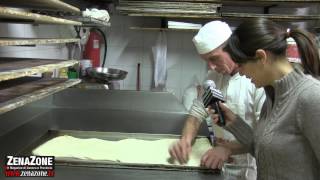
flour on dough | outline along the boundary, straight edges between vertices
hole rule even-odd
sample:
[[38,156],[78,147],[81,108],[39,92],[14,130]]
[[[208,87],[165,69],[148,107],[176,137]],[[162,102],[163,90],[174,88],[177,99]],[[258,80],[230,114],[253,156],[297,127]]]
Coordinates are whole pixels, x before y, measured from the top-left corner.
[[[51,139],[33,150],[33,154],[45,156],[66,157],[88,160],[106,160],[125,163],[154,164],[169,165],[168,161],[167,161],[170,156],[168,150],[171,145],[179,139],[142,140],[140,139],[125,139],[117,141],[111,141],[93,138],[87,139],[82,139],[64,135]],[[193,146],[191,154],[188,162],[185,166],[200,166],[200,161],[201,157],[211,146],[207,138],[198,138]],[[178,163],[174,162],[177,166]]]

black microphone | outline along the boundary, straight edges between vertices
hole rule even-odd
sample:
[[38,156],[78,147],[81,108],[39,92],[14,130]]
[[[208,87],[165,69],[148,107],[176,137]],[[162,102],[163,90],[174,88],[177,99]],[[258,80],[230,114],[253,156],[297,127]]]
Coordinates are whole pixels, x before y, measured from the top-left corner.
[[225,102],[224,96],[220,90],[216,89],[216,86],[213,80],[207,80],[204,84],[204,93],[202,96],[202,100],[205,108],[206,108],[210,105],[215,111],[219,116],[218,126],[223,126],[225,125],[225,121],[224,116],[219,106],[219,101],[224,102]]

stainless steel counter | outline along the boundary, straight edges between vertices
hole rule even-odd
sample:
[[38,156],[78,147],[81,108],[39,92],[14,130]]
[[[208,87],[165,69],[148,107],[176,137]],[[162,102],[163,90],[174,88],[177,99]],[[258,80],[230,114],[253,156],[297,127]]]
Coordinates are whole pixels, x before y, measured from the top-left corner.
[[[113,132],[140,133],[169,134],[180,134],[183,126],[187,111],[183,106],[172,94],[168,93],[159,92],[96,90],[87,90],[72,88],[9,112],[0,116],[0,157],[7,155],[18,154],[50,130],[73,130],[90,131]],[[55,179],[151,179],[221,179],[220,175],[207,174],[192,172],[164,171],[150,170],[103,168],[92,168],[57,166]],[[207,129],[204,123],[200,131],[200,135],[207,135]],[[0,160],[0,168],[4,161]],[[4,177],[1,172],[0,179]]]
[[195,172],[189,172],[169,171],[147,170],[120,169],[102,168],[95,168],[73,167],[61,167],[57,166],[55,172],[55,177],[53,178],[43,177],[45,178],[25,178],[21,177],[15,178],[4,178],[10,180],[29,180],[33,179],[40,180],[46,180],[50,179],[61,180],[104,180],[164,180],[179,180],[177,179],[186,180],[223,180],[223,177],[220,175],[199,173]]

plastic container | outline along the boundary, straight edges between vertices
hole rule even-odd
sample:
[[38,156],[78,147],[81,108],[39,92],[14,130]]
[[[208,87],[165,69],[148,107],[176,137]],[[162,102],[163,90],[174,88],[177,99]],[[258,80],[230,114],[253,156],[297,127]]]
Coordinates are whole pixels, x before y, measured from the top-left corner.
[[87,74],[86,69],[92,67],[92,63],[90,59],[84,59],[80,60],[80,72],[81,76],[86,76]]

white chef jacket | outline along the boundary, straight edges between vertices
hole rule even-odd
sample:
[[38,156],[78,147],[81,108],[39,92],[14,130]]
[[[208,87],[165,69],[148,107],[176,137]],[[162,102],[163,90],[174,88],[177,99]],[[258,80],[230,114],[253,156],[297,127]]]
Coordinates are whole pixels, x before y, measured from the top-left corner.
[[[254,84],[252,84],[250,80],[244,76],[242,76],[238,73],[232,76],[220,74],[213,70],[210,70],[206,78],[214,81],[216,85],[216,89],[219,89],[225,97],[226,103],[225,103],[233,112],[237,114],[244,119],[246,123],[250,125],[254,129],[259,118],[260,111],[265,100],[265,96],[264,89],[262,88],[257,89]],[[226,177],[226,179],[256,179],[256,171],[254,170],[256,167],[254,158],[248,154],[243,155],[239,155],[233,156],[235,165],[247,166],[251,166],[253,168],[234,168],[230,168],[226,167],[225,172],[226,176],[230,175],[230,178]],[[192,98],[194,99],[188,114],[198,118],[201,121],[208,119],[208,114],[204,107],[201,99],[195,97],[187,97],[187,95],[183,97],[189,100],[184,100],[184,102],[188,102]],[[224,139],[231,140],[235,140],[235,138],[232,134],[225,130],[223,130]],[[196,94],[193,92],[197,90],[189,90],[189,94]],[[207,121],[211,122],[211,119]]]

